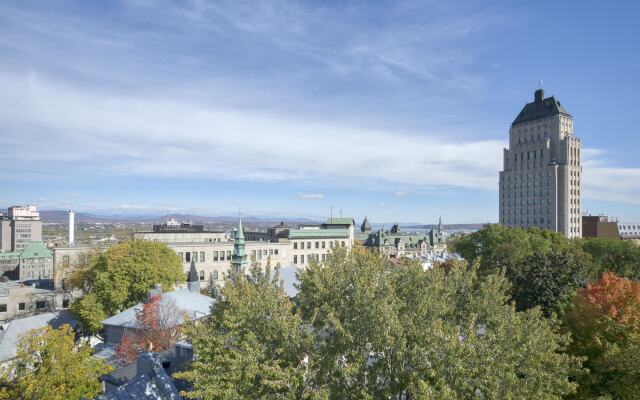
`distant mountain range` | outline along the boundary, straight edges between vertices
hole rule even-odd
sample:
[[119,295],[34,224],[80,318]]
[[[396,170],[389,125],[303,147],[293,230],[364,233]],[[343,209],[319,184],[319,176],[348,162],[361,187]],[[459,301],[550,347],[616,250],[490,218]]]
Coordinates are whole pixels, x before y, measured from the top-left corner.
[[[211,223],[230,223],[237,222],[238,216],[204,216],[188,214],[148,215],[102,215],[79,212],[75,212],[75,223],[162,223],[171,218],[181,221],[191,221],[202,224]],[[243,216],[242,221],[250,223],[272,223],[276,224],[281,222],[290,223],[315,223],[320,222],[315,220],[306,218],[276,217],[278,216],[263,217]],[[68,211],[64,210],[43,210],[39,211],[41,219],[44,223],[66,223],[68,220]]]

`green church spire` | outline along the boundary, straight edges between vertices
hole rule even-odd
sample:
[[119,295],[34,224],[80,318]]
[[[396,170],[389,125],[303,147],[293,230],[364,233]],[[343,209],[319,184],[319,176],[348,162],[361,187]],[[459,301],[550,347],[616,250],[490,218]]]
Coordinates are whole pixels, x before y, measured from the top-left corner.
[[245,265],[249,263],[247,256],[245,252],[245,242],[242,224],[239,218],[238,226],[234,241],[234,252],[232,258],[232,264],[235,268],[237,272],[240,272]]

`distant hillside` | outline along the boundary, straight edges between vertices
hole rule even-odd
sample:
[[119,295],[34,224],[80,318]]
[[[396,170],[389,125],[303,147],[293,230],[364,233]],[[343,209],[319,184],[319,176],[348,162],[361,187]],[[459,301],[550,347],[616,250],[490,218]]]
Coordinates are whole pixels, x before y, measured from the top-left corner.
[[[107,223],[159,223],[164,222],[169,218],[173,218],[179,221],[192,221],[195,223],[228,223],[237,222],[238,216],[204,216],[189,214],[170,214],[162,216],[158,215],[100,215],[80,212],[76,212],[75,219],[77,223],[94,223],[98,222]],[[311,219],[305,218],[277,217],[279,216],[266,217],[242,216],[243,221],[250,223],[272,223],[277,224],[281,222],[290,223],[314,223],[319,222]],[[68,211],[64,210],[44,210],[39,212],[41,218],[44,223],[66,223],[68,220]]]

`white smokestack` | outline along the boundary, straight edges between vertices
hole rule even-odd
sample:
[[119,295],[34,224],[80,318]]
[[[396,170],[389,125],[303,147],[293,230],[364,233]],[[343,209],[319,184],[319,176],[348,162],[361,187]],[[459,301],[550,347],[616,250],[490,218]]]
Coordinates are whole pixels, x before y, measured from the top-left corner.
[[73,210],[69,210],[68,215],[69,221],[68,219],[69,227],[69,239],[68,237],[69,246],[73,246],[74,244],[75,228],[75,214]]

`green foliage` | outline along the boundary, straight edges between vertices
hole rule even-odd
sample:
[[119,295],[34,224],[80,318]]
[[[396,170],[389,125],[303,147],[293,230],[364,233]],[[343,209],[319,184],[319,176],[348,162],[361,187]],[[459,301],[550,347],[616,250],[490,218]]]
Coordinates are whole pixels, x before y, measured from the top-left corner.
[[75,314],[83,324],[86,331],[95,332],[100,330],[95,322],[102,311],[106,315],[112,315],[136,304],[142,301],[146,298],[149,289],[156,283],[162,284],[163,290],[171,290],[176,283],[185,280],[182,263],[176,253],[164,244],[140,240],[134,240],[121,243],[113,246],[93,259],[88,271],[84,275],[88,280],[89,295],[93,296],[86,300],[77,301],[73,309]]
[[587,238],[580,241],[580,245],[583,251],[591,255],[593,262],[590,278],[597,281],[604,272],[612,272],[619,276],[632,278],[636,280],[640,279],[640,246],[630,241],[625,241],[617,239]]
[[74,334],[69,325],[64,325],[58,330],[47,327],[30,331],[19,342],[16,357],[4,372],[3,380],[10,383],[9,387],[5,394],[13,398],[57,400],[92,398],[100,393],[101,385],[98,381],[98,377],[111,371],[111,367],[102,360],[91,356],[91,348],[86,344],[75,345],[74,340]]
[[544,314],[548,316],[565,308],[569,305],[576,290],[586,285],[586,275],[590,264],[588,258],[581,253],[564,251],[560,253],[535,253],[526,257],[522,260],[507,268],[507,276],[512,284],[511,294],[518,311],[526,310],[537,306],[541,307]]
[[93,335],[101,331],[102,327],[101,321],[107,317],[102,304],[98,300],[97,296],[93,293],[88,293],[82,297],[73,301],[70,308],[72,312],[80,323],[82,328],[86,334]]
[[277,272],[272,279],[270,266],[263,272],[254,264],[249,275],[237,274],[228,279],[212,309],[211,319],[191,327],[187,333],[198,356],[191,370],[176,375],[190,382],[195,390],[183,394],[188,398],[209,399],[288,399],[321,398],[320,394],[308,392],[305,383],[305,368],[304,357],[310,346],[310,341],[302,326],[300,315],[294,312],[291,304],[280,284]]
[[313,386],[328,389],[330,398],[372,399],[398,397],[405,389],[415,399],[499,398],[559,398],[574,391],[576,386],[568,380],[579,369],[580,359],[561,353],[569,340],[567,336],[557,334],[555,323],[544,318],[538,309],[519,313],[508,303],[508,281],[501,275],[477,276],[476,267],[470,268],[463,264],[425,271],[418,265],[410,263],[395,267],[386,259],[370,254],[354,253],[348,254],[338,249],[325,266],[312,265],[301,273],[300,291],[297,300],[303,319],[313,327],[314,341],[312,363],[315,367],[312,376]]
[[514,228],[506,227],[500,224],[494,224],[468,235],[463,236],[452,242],[452,250],[458,253],[465,259],[472,263],[479,261],[480,273],[492,273],[503,267],[516,264],[525,258],[535,253],[549,253],[553,251],[557,252],[566,249],[575,249],[577,246],[560,234],[537,228]]

